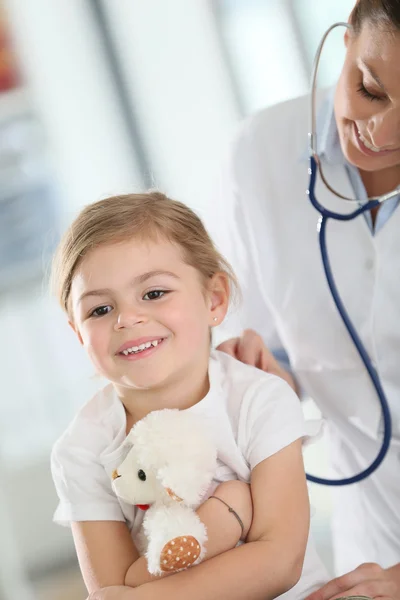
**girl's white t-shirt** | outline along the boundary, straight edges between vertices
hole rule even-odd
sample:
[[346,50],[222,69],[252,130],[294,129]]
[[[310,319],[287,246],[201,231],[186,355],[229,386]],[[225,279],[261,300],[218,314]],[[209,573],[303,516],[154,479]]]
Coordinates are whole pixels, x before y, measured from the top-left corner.
[[[259,463],[295,441],[308,435],[307,427],[298,398],[288,384],[279,378],[242,363],[222,352],[214,351],[210,355],[209,369],[210,389],[204,399],[188,410],[198,413],[209,420],[210,430],[214,435],[218,456],[218,464],[214,480],[215,484],[236,478],[249,484],[251,472]],[[53,448],[51,460],[52,473],[59,499],[59,504],[54,516],[55,522],[67,526],[73,521],[92,521],[105,520],[126,521],[134,539],[142,523],[144,512],[118,499],[111,488],[112,473],[122,461],[126,450],[122,447],[126,436],[126,417],[124,408],[113,387],[110,383],[95,395],[80,411]],[[309,540],[302,580],[287,594],[292,598],[304,598],[307,593],[327,581],[327,575]]]

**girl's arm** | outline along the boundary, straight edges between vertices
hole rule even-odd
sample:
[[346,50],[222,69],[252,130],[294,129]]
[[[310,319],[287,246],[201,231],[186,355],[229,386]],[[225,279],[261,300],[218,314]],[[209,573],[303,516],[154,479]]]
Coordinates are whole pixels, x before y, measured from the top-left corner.
[[124,585],[126,574],[131,565],[139,558],[139,554],[133,542],[129,529],[125,522],[115,521],[87,521],[85,522],[72,522],[72,529],[73,536],[80,567],[85,584],[89,593],[110,586]]
[[[133,542],[128,528],[124,522],[112,521],[96,521],[94,522],[76,522],[72,524],[73,535],[82,574],[89,593],[108,586],[124,585],[135,587],[161,578],[153,575],[148,574],[146,558],[140,556]],[[208,530],[207,559],[234,547],[242,536],[241,526],[224,504],[214,499],[209,499],[196,511]],[[252,518],[252,504],[249,486],[239,481],[229,481],[219,485],[214,494],[226,502],[238,513],[244,524],[244,539],[248,534]]]
[[263,600],[273,599],[288,590],[296,584],[301,575],[309,528],[309,503],[301,450],[301,441],[298,440],[262,462],[253,470],[251,484],[253,503],[253,521],[246,544],[217,556],[195,567],[134,589],[120,588],[102,590],[92,596],[90,600],[153,600],[158,597],[167,600]]
[[[196,511],[200,519],[207,528],[208,540],[206,546],[206,556],[203,560],[207,560],[230,549],[234,548],[241,539],[244,541],[248,535],[252,519],[252,501],[249,485],[235,480],[225,482],[219,485],[213,494],[228,504],[239,516],[243,523],[243,533],[239,523],[224,503],[214,498],[207,499]],[[159,577],[149,574],[145,557],[139,557],[128,570],[125,580],[125,586],[136,587],[160,579],[160,577],[171,576],[169,572]]]

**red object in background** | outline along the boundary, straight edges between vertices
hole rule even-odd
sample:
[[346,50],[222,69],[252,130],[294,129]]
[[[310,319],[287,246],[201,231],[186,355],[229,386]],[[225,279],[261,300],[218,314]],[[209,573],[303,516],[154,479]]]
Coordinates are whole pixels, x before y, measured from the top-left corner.
[[20,84],[20,80],[14,53],[13,53],[7,29],[6,21],[3,16],[0,3],[0,93],[6,91],[10,90],[16,87]]

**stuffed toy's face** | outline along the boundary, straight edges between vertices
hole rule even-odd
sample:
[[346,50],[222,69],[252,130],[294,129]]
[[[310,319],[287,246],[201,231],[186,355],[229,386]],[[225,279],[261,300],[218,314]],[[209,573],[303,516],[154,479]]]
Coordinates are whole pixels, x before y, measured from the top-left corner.
[[124,461],[113,474],[113,480],[112,484],[115,494],[126,502],[133,505],[150,505],[159,497],[162,492],[162,486],[156,477],[156,473],[151,469],[144,469],[139,460],[137,451],[132,447]]
[[209,488],[215,472],[217,456],[215,443],[209,436],[210,423],[187,411],[180,411],[176,409],[164,409],[152,412],[136,423],[127,436],[124,444],[128,451],[126,458],[113,474],[113,488],[116,495],[129,504],[142,506],[160,502],[179,502],[193,508],[198,506]]

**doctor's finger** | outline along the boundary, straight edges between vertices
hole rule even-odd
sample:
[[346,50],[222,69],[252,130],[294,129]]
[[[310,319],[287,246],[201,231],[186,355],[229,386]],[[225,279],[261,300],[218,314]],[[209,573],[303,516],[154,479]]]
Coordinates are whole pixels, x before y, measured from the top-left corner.
[[[309,596],[306,600],[332,600],[330,599],[350,595],[349,591],[357,586],[365,584],[370,581],[379,581],[388,580],[385,576],[385,571],[379,565],[373,564],[362,564],[354,570],[346,574],[336,578],[327,583],[327,584]],[[386,595],[383,591],[381,595]]]
[[393,581],[382,579],[372,580],[365,581],[341,593],[334,596],[329,600],[337,600],[337,599],[349,596],[365,596],[371,598],[378,598],[380,600],[384,597],[390,598],[392,600],[395,598],[396,590],[396,586]]
[[264,345],[261,337],[257,333],[252,330],[245,330],[239,340],[237,348],[237,358],[242,362],[254,366],[259,367],[260,363],[261,351]]
[[217,350],[224,352],[231,356],[235,358],[237,358],[237,352],[239,340],[238,336],[237,338],[232,338],[220,344],[217,348]]
[[275,374],[279,374],[282,370],[281,366],[272,353],[269,349],[264,346],[263,347],[260,352],[260,361],[259,368],[267,372]]

